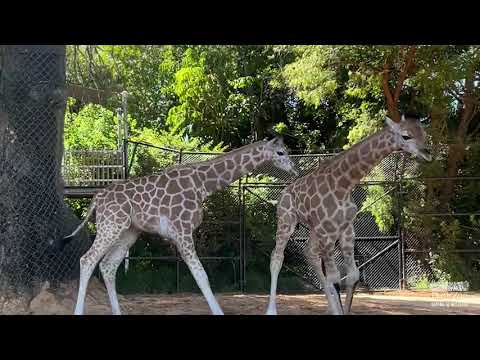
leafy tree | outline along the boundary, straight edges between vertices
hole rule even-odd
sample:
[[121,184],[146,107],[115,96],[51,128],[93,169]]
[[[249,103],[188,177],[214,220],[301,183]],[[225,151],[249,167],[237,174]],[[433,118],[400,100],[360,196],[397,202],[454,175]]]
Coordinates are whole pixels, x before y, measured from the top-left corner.
[[[84,106],[75,113],[74,109],[77,101],[73,98],[69,98],[65,115],[65,127],[64,144],[66,149],[87,150],[97,149],[114,150],[118,148],[118,118],[112,110],[97,104],[88,104]],[[136,120],[130,116],[129,121],[129,128],[135,132],[137,131]]]
[[[187,46],[122,46],[68,46],[68,78],[71,82],[96,89],[109,90],[112,95],[126,89],[130,93],[129,112],[136,123],[132,128],[132,138],[159,146],[188,150],[203,148],[227,150],[268,136],[274,131],[283,135],[288,146],[295,151],[321,151],[325,149],[346,148],[382,127],[385,114],[398,121],[401,112],[414,112],[431,118],[428,134],[436,161],[416,167],[407,167],[403,177],[418,175],[435,176],[478,175],[477,166],[479,154],[475,145],[479,131],[479,46],[412,45],[384,46],[375,45],[281,46],[207,46],[203,45]],[[417,213],[435,210],[449,212],[476,207],[475,184],[448,180],[441,181],[428,180],[422,185],[405,182],[404,191],[417,191],[419,195],[403,202],[404,224],[408,231],[423,241],[425,248],[446,253],[446,249],[478,246],[472,239],[478,238],[468,227],[475,227],[477,219],[462,218],[454,221],[434,219],[420,223]],[[66,143],[84,147],[95,146],[115,147],[115,117],[108,110],[118,106],[118,97],[111,95],[103,110],[77,102],[73,112],[80,114],[75,127],[76,135],[67,133]],[[395,224],[396,201],[383,186],[369,186],[365,210],[372,214],[383,231],[388,232]],[[133,168],[133,174],[144,174],[160,168],[176,160],[165,155],[164,150],[139,146]],[[460,258],[465,266],[461,276],[473,276],[472,265],[462,257],[454,257],[441,255],[440,268],[456,267]],[[445,228],[458,235],[456,241],[448,243]],[[378,180],[385,179],[388,173],[376,170],[371,176]],[[101,129],[88,133],[89,127]],[[95,121],[92,117],[94,112],[99,113]]]
[[[479,50],[477,46],[302,46],[294,48],[298,56],[295,61],[285,66],[281,76],[300,99],[318,108],[324,108],[328,104],[334,104],[334,110],[339,116],[338,126],[347,125],[349,143],[354,143],[382,126],[381,118],[386,114],[398,122],[400,112],[412,112],[431,116],[432,122],[428,131],[436,160],[431,164],[421,166],[423,175],[452,177],[474,172],[468,170],[472,167],[471,159],[476,158],[475,147],[469,144],[478,138],[480,82]],[[423,199],[413,198],[406,202],[406,217],[405,226],[422,238],[425,246],[441,254],[435,262],[440,269],[459,276],[458,269],[463,268],[462,275],[474,280],[478,273],[478,264],[448,250],[475,247],[470,229],[475,227],[476,220],[464,218],[460,220],[434,218],[431,222],[418,224],[418,211],[460,211],[468,203],[475,207],[472,202],[462,196],[468,187],[460,185],[458,181],[448,179],[443,181],[427,181],[422,193]],[[367,202],[373,205],[369,209],[381,228],[386,231],[393,223],[391,219],[394,201],[377,186],[369,188]],[[454,242],[448,241],[447,234],[454,234]],[[380,197],[381,201],[373,202]]]

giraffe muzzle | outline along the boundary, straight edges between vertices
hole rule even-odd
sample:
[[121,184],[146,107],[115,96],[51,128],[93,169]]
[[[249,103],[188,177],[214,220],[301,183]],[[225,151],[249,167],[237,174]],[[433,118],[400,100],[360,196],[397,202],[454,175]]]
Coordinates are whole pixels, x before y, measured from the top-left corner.
[[432,156],[430,150],[426,148],[424,148],[420,150],[421,157],[426,161],[428,162],[432,161]]

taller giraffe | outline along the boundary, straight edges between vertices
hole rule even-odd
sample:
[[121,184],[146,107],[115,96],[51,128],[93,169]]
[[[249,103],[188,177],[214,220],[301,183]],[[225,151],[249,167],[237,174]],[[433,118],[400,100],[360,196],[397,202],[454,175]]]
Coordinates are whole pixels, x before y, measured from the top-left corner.
[[277,314],[276,305],[276,291],[278,276],[283,263],[284,251],[290,237],[298,222],[306,225],[310,231],[310,237],[308,241],[305,255],[316,273],[323,286],[331,314],[344,314],[340,298],[340,274],[335,263],[334,250],[337,241],[339,241],[346,269],[346,314],[350,311],[354,291],[359,279],[359,273],[354,260],[354,230],[353,223],[358,209],[351,197],[351,191],[372,168],[393,151],[402,150],[429,161],[431,157],[425,145],[425,133],[418,118],[402,116],[399,123],[386,119],[386,127],[324,163],[307,175],[296,180],[282,191],[277,207],[277,223],[276,245],[271,256],[271,287],[270,298],[267,314],[273,315]]
[[84,220],[68,238],[74,236],[85,224],[96,207],[97,234],[92,247],[80,258],[80,280],[75,314],[84,314],[84,304],[88,282],[97,263],[101,260],[100,269],[108,292],[113,314],[121,314],[116,292],[115,281],[117,269],[128,250],[135,242],[141,232],[155,233],[174,244],[191,272],[208,303],[212,313],[219,316],[223,313],[211,290],[207,275],[196,253],[193,238],[193,231],[201,224],[203,215],[202,203],[209,195],[225,187],[268,161],[272,161],[274,166],[297,175],[294,166],[281,139],[277,138],[270,141],[262,141],[247,145],[207,161],[176,166],[166,169],[159,174],[135,179],[119,184],[110,185],[95,196]]

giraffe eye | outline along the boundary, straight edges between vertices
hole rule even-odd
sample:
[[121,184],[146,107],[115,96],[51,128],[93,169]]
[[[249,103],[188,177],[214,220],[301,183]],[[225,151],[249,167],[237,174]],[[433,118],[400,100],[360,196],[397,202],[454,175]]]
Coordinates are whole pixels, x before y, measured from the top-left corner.
[[284,153],[280,151],[281,152],[277,152],[277,155],[282,156],[284,155]]
[[411,139],[411,137],[407,135],[402,135],[402,138],[407,141],[407,140]]

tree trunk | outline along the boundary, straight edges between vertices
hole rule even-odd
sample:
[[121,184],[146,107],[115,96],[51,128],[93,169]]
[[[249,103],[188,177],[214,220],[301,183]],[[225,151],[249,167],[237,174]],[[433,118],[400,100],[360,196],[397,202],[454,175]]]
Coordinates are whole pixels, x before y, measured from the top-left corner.
[[407,49],[402,46],[402,50],[400,56],[403,56],[403,65],[399,72],[395,87],[391,90],[389,83],[391,79],[391,63],[387,60],[384,65],[383,69],[381,73],[382,79],[382,86],[387,108],[388,115],[394,122],[399,122],[401,118],[401,115],[398,108],[400,96],[405,81],[415,68],[416,50],[416,46],[411,46]]
[[25,306],[42,282],[68,279],[76,276],[78,259],[87,244],[84,238],[60,251],[55,249],[52,244],[78,223],[63,202],[63,184],[60,171],[63,151],[63,132],[65,101],[65,46],[14,46],[2,46],[1,52],[0,79],[0,313],[15,312],[11,307]]
[[[455,142],[449,145],[448,149],[447,166],[447,176],[450,178],[458,177],[458,172],[465,158],[466,152],[465,142],[471,122],[476,114],[475,98],[473,92],[474,86],[474,73],[470,72],[467,76],[465,82],[465,92],[462,98],[463,107],[460,110],[459,118],[461,119],[455,135]],[[442,202],[442,208],[447,211],[451,209],[451,201],[453,198],[455,190],[456,181],[453,179],[447,179],[442,188],[441,200]]]

